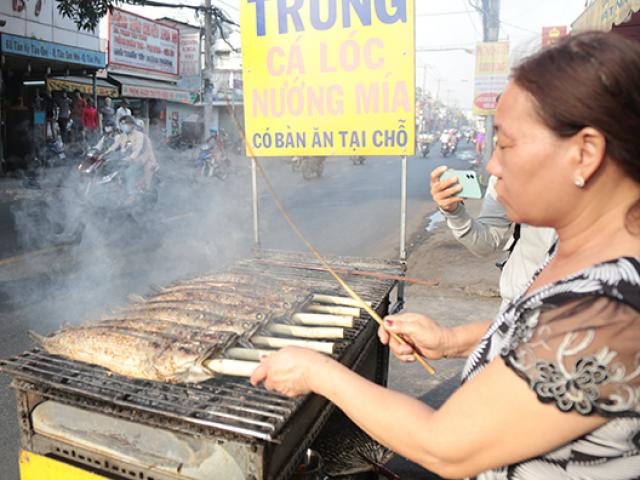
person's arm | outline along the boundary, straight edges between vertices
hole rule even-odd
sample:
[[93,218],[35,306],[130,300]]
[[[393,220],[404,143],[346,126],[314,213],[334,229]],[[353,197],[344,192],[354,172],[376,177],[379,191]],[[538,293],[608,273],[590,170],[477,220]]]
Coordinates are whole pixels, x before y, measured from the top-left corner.
[[108,154],[115,151],[120,148],[121,148],[124,143],[124,134],[120,134],[116,136],[116,137],[113,144],[104,152],[104,155]]
[[132,148],[131,155],[130,153],[129,157],[132,161],[136,161],[141,154],[144,148],[144,135],[139,132],[135,132],[135,134],[131,136]]
[[419,353],[430,359],[436,360],[444,357],[451,358],[465,358],[471,353],[489,327],[492,321],[487,321],[467,324],[450,328],[441,326],[425,315],[416,313],[404,313],[385,317],[385,328],[379,327],[378,334],[381,343],[388,345],[395,356],[400,360],[406,362],[413,362],[417,359],[413,354],[413,348],[405,343],[400,343],[391,336],[389,332],[397,335],[408,341]]
[[290,396],[298,395],[312,391],[330,400],[371,436],[399,454],[444,477],[457,478],[478,474],[488,469],[514,463],[552,450],[604,424],[606,420],[601,417],[562,412],[553,405],[541,403],[526,383],[507,367],[501,359],[496,359],[479,374],[456,391],[439,410],[435,411],[420,401],[373,383],[330,358],[318,353],[290,347],[265,359],[252,375],[252,383],[264,382],[265,387]]
[[495,252],[502,248],[510,237],[512,223],[501,204],[497,201],[493,187],[493,179],[490,180],[486,195],[483,200],[480,214],[475,220],[466,210],[463,203],[464,199],[455,195],[462,189],[454,178],[440,181],[440,177],[448,167],[442,166],[432,170],[430,182],[432,196],[445,218],[447,224],[456,239],[475,255],[484,256]]

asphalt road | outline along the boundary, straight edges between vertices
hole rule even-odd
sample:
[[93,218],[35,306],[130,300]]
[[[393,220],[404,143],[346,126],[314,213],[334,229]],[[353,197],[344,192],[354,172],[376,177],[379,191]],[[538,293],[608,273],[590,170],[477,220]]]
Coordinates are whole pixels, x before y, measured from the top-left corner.
[[[252,246],[251,192],[248,162],[240,161],[234,166],[234,174],[224,181],[211,178],[195,178],[187,156],[167,156],[162,163],[160,197],[154,211],[140,223],[95,218],[89,219],[81,243],[60,248],[51,243],[51,230],[59,239],[61,234],[52,226],[75,214],[59,215],[73,210],[73,188],[63,173],[43,181],[44,189],[9,205],[0,203],[0,244],[3,250],[0,261],[0,358],[5,358],[33,347],[27,331],[47,334],[65,324],[76,324],[99,315],[127,301],[130,293],[145,294],[151,287],[219,268],[235,258],[247,256]],[[289,213],[310,241],[324,254],[391,257],[397,255],[399,243],[401,159],[387,157],[371,157],[362,165],[353,165],[348,158],[327,159],[323,178],[306,181],[283,159],[264,159],[263,165]],[[435,208],[428,192],[428,174],[435,166],[445,163],[455,168],[469,168],[466,158],[470,152],[462,150],[458,156],[442,159],[434,151],[427,158],[411,157],[408,162],[408,237],[424,228],[424,220]],[[0,480],[18,480],[17,457],[19,443],[14,394],[6,374],[0,380],[0,442],[4,447],[0,452]],[[289,229],[263,185],[259,187],[261,243],[263,247],[303,251],[304,246]]]

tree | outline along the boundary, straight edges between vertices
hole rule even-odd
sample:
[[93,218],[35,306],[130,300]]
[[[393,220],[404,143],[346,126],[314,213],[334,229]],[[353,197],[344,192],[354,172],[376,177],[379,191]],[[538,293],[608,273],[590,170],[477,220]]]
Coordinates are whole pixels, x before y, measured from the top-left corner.
[[[151,0],[57,0],[57,7],[59,12],[65,17],[72,19],[80,30],[94,30],[98,25],[101,19],[116,6],[121,4],[136,5],[143,5],[155,7],[182,8],[189,8],[203,14],[207,13],[207,9],[200,5],[188,5]],[[224,24],[231,25],[238,27],[239,26],[228,17],[220,7],[213,6],[208,10],[208,14],[212,16],[214,28],[219,29],[221,37],[226,41],[226,35],[222,28]]]
[[[57,7],[59,12],[65,17],[72,19],[80,30],[94,30],[98,25],[101,19],[114,7],[116,3],[122,3],[117,0],[57,0]],[[145,4],[144,0],[132,0],[123,3],[138,5]]]

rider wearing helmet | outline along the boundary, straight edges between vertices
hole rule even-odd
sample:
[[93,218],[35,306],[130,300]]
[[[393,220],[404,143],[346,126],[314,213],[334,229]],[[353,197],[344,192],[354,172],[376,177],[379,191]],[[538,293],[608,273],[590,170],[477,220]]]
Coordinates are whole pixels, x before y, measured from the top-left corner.
[[119,119],[119,128],[122,133],[117,137],[115,142],[104,154],[119,150],[124,154],[123,161],[130,162],[130,166],[126,170],[125,176],[127,183],[127,189],[130,196],[134,194],[137,186],[140,182],[140,177],[144,178],[143,184],[146,189],[150,189],[152,181],[153,175],[158,166],[153,150],[151,142],[147,135],[137,128],[137,124],[134,118],[128,114]]

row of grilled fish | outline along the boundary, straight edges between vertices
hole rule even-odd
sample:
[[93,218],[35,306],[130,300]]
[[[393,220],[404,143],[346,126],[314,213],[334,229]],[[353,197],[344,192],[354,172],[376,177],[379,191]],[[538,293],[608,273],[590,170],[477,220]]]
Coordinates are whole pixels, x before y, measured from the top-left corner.
[[49,337],[33,336],[47,352],[75,360],[102,366],[113,372],[129,377],[175,383],[197,382],[213,377],[214,373],[206,367],[205,360],[222,357],[229,348],[236,345],[240,337],[248,338],[261,331],[272,318],[289,318],[309,300],[311,292],[303,290],[293,279],[237,270],[194,279],[162,288],[147,298],[137,297],[133,303],[100,320],[62,329]]

